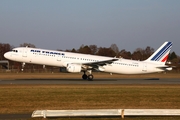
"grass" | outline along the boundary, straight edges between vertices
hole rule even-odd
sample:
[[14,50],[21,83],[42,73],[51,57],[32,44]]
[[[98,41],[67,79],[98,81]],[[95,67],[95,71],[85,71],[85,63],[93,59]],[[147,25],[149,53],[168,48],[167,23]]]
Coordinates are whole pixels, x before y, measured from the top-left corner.
[[0,113],[30,113],[35,110],[40,109],[96,109],[100,109],[131,108],[153,108],[151,109],[157,108],[172,109],[170,108],[179,109],[180,107],[180,85],[152,85],[154,86],[148,85],[33,85],[35,86],[29,85],[1,85],[0,88],[0,107]]
[[[0,85],[0,114],[27,113],[32,113],[32,111],[40,109],[51,109],[55,110],[72,109],[72,110],[79,109],[109,109],[122,108],[126,109],[128,108],[157,109],[180,109],[180,85],[15,85]],[[0,79],[22,79],[26,78],[30,79],[39,78],[65,78],[80,77],[82,74],[73,74],[73,76],[70,74],[36,74],[22,73],[16,74],[7,73],[3,74],[0,74]],[[163,119],[161,120],[172,119],[179,119],[179,117],[129,117],[124,120],[134,119],[133,120],[156,120]],[[111,76],[108,74],[100,74],[96,73],[96,78],[120,78],[128,78],[133,76],[115,75]],[[149,74],[148,77],[167,77],[179,78],[179,74]],[[88,120],[93,120],[91,119],[99,120],[120,119],[118,118],[86,118]],[[85,118],[71,118],[72,120],[80,119],[80,120]],[[140,75],[136,77],[147,77],[147,76]],[[33,118],[35,120],[39,120],[43,118]],[[70,118],[58,118],[61,119],[70,119]]]

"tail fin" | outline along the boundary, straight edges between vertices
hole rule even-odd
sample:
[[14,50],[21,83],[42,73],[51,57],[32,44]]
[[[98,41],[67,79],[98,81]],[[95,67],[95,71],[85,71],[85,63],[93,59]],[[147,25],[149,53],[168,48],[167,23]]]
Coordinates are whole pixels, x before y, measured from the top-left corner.
[[147,60],[144,61],[152,62],[156,62],[160,64],[165,64],[166,60],[167,62],[168,56],[169,54],[172,46],[172,42],[166,42],[158,48]]

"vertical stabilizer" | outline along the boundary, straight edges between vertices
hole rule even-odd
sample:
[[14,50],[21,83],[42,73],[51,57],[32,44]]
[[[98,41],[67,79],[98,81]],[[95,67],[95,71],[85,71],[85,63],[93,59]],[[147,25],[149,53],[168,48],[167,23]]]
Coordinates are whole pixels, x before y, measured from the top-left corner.
[[172,42],[166,42],[158,48],[147,60],[144,61],[151,62],[157,62],[159,64],[165,64],[166,60],[167,62],[168,56],[169,54],[172,46]]

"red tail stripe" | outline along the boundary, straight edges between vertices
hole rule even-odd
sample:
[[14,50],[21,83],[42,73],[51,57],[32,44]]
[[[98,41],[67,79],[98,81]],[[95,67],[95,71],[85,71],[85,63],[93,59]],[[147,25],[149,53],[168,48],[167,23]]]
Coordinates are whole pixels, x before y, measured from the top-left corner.
[[166,56],[165,57],[161,62],[166,62],[167,61],[168,55]]

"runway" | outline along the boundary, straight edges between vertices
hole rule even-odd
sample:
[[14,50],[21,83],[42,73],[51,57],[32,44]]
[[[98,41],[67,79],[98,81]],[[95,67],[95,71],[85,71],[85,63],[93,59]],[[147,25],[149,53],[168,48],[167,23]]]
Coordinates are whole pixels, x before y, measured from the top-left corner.
[[113,79],[109,79],[103,78],[105,79],[95,79],[92,81],[85,80],[79,79],[22,79],[6,80],[0,80],[0,85],[11,84],[15,84],[19,85],[24,84],[29,84],[34,85],[32,84],[44,85],[53,84],[51,85],[64,84],[87,84],[91,85],[96,84],[128,84],[180,84],[180,78],[160,78],[162,79],[156,78],[139,78],[134,79],[130,78],[129,79],[125,78],[117,79],[119,78]]

